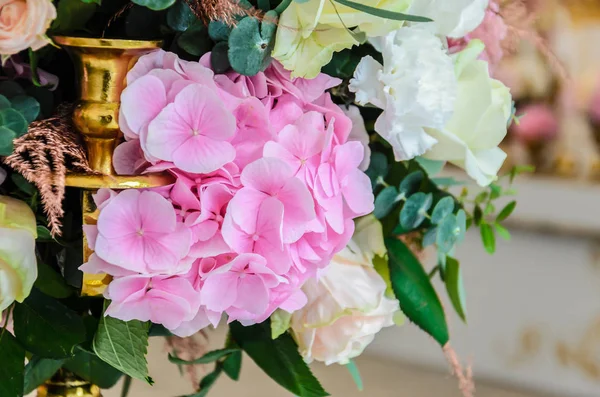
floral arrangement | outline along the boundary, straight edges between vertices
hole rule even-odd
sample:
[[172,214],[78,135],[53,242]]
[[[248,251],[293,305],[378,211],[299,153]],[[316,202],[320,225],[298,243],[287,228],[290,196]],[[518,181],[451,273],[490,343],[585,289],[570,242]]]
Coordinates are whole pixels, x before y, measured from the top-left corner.
[[[313,361],[346,365],[358,376],[354,362],[382,328],[402,324],[406,317],[441,345],[467,397],[473,393],[470,371],[462,369],[452,349],[445,312],[431,280],[440,277],[455,311],[466,321],[465,293],[455,249],[469,229],[478,228],[486,251],[494,253],[496,236],[511,238],[503,224],[517,203],[496,208],[498,198],[514,194],[511,181],[526,168],[515,168],[502,179],[497,175],[507,155],[499,148],[515,115],[509,89],[490,76],[488,61],[495,62],[503,30],[496,38],[484,24],[502,22],[495,3],[487,0],[254,0],[57,0],[15,0],[0,2],[0,52],[3,62],[0,89],[0,179],[0,310],[3,314],[0,342],[0,396],[24,396],[58,374],[73,376],[105,389],[126,377],[124,396],[132,378],[152,382],[145,358],[149,337],[166,337],[172,349],[168,359],[179,366],[214,365],[189,396],[205,396],[221,375],[239,379],[243,351],[283,388],[300,397],[328,395],[307,366]],[[162,40],[164,47],[141,56],[127,73],[117,118],[122,135],[111,161],[117,176],[167,175],[172,182],[159,187],[139,189],[98,189],[93,195],[97,223],[84,223],[79,189],[64,188],[68,173],[96,174],[70,120],[76,98],[72,63],[52,38],[61,35],[111,39]],[[206,352],[190,339],[211,327],[230,328],[224,349]],[[80,296],[82,273],[104,275],[110,282],[102,296]],[[467,183],[439,174],[446,163],[461,170],[480,187],[470,194]]]

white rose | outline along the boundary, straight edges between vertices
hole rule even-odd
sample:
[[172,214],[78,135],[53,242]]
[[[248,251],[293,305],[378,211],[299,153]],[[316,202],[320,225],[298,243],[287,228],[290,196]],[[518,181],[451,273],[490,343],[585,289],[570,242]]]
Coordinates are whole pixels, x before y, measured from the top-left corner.
[[0,196],[0,312],[5,309],[16,300],[22,302],[29,294],[37,277],[37,265],[35,251],[35,241],[37,233],[35,216],[31,210],[24,202],[5,196]]
[[384,110],[375,125],[375,130],[392,145],[397,161],[408,160],[423,154],[438,141],[426,133],[425,128],[442,128],[451,117],[457,92],[457,87],[452,58],[448,55],[444,43],[425,24],[404,27],[385,36],[380,42],[384,64],[382,65],[370,56],[363,58],[359,64],[350,83],[350,90],[356,93],[356,102],[363,105],[370,103]]
[[318,281],[313,279],[306,283],[303,289],[308,298],[307,305],[292,315],[291,327],[302,355],[307,362],[320,361],[329,365],[333,363],[347,364],[349,360],[360,355],[381,329],[394,324],[393,317],[399,309],[399,301],[385,297],[386,283],[375,270],[372,262],[375,255],[383,256],[386,252],[381,225],[373,216],[360,219],[357,223],[355,235],[346,248],[337,254]]
[[474,39],[467,48],[456,55],[456,72],[458,80],[458,95],[453,116],[444,128],[436,130],[430,128],[427,132],[439,142],[423,156],[433,160],[448,161],[466,170],[467,174],[482,186],[488,185],[497,178],[497,174],[507,155],[498,146],[507,134],[508,121],[512,113],[512,100],[509,89],[499,81],[490,77],[487,62],[477,59],[484,47],[480,41]]
[[46,36],[46,31],[50,26],[51,22],[56,18],[57,12],[51,0],[0,0],[0,54],[5,58],[28,48],[30,48],[35,51],[41,48],[47,44],[49,40]]
[[482,23],[490,0],[414,0],[409,13],[413,15],[425,16],[431,18],[438,34],[454,38],[459,38],[463,37],[476,28]]

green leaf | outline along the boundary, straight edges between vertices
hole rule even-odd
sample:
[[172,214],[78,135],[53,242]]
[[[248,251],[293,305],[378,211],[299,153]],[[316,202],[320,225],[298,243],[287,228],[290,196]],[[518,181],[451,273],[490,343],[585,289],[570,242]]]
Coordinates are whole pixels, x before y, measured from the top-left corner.
[[290,392],[299,397],[322,397],[328,395],[314,376],[300,355],[296,344],[290,334],[285,334],[274,340],[271,337],[269,321],[259,324],[246,327],[237,322],[230,324],[231,335],[238,344],[263,371],[275,381]]
[[393,238],[387,238],[386,245],[388,250],[390,271],[392,286],[403,313],[414,323],[430,335],[443,347],[449,340],[449,333],[443,308],[427,274],[418,260],[407,246],[400,240]]
[[370,178],[373,189],[383,180],[387,177],[389,170],[389,165],[387,157],[383,153],[377,152],[373,152],[371,156],[369,168],[367,169],[366,173]]
[[388,215],[393,209],[400,199],[397,189],[393,186],[388,186],[380,192],[377,196],[375,200],[375,204],[374,215],[377,219],[381,219]]
[[217,365],[214,371],[206,375],[201,381],[199,387],[200,390],[196,393],[184,397],[205,397],[208,393],[216,381],[220,376],[223,370],[222,366]]
[[53,33],[69,33],[83,28],[88,21],[93,15],[97,9],[97,4],[83,2],[80,0],[59,0],[57,8],[57,16],[52,25],[52,29]]
[[[278,15],[281,15],[289,6],[292,2],[292,0],[282,0],[279,4],[275,9],[275,13],[276,11]],[[305,2],[308,0],[294,0],[299,3]]]
[[276,339],[280,336],[287,332],[288,328],[289,329],[292,316],[293,314],[281,309],[277,309],[271,316],[271,329],[272,339]]
[[481,191],[475,198],[475,203],[477,204],[481,204],[489,197],[489,193],[486,191]]
[[278,18],[276,11],[268,11],[260,24],[256,17],[248,16],[242,19],[232,30],[229,37],[229,60],[232,67],[238,73],[249,76],[255,75],[259,72],[264,71],[271,61],[271,53],[273,49],[275,41],[275,34],[277,27],[276,22]]
[[268,0],[257,0],[257,2],[258,8],[264,12],[266,12],[270,10],[270,1]]
[[502,187],[494,183],[493,183],[489,186],[491,191],[490,195],[490,199],[493,200],[497,199],[498,198],[502,195]]
[[228,356],[223,362],[222,364],[224,372],[233,380],[237,381],[239,378],[241,370],[242,356],[242,351],[237,351]]
[[1,354],[0,363],[0,396],[5,397],[19,397],[23,395],[24,387],[24,371],[25,351],[10,333],[5,331],[1,331],[0,344],[0,350]]
[[443,178],[431,178],[431,182],[432,182],[437,185],[443,187],[458,186],[465,185],[465,182],[459,181],[451,177],[445,177]]
[[404,178],[401,183],[399,187],[399,192],[405,196],[409,196],[418,191],[422,182],[424,178],[424,175],[422,171],[415,171]]
[[439,225],[436,238],[436,242],[439,250],[443,253],[449,253],[452,249],[456,243],[461,231],[458,225],[457,219],[455,215],[449,213]]
[[436,205],[432,213],[431,220],[432,224],[438,224],[444,220],[449,214],[453,213],[455,204],[453,197],[448,196],[441,199]]
[[444,274],[446,289],[451,302],[454,308],[461,319],[466,323],[466,303],[464,286],[459,262],[455,259],[448,256],[446,259],[446,264]]
[[420,192],[414,194],[407,199],[400,213],[400,223],[403,228],[407,230],[412,230],[420,226],[425,219],[428,211],[432,204],[433,197],[431,193],[427,194]]
[[240,350],[239,348],[225,348],[208,352],[200,358],[194,360],[188,361],[169,355],[169,360],[171,363],[178,364],[186,365],[205,364],[212,363]]
[[502,222],[508,218],[513,212],[515,209],[517,204],[516,201],[511,201],[513,202],[508,203],[500,212],[497,217],[496,220],[497,223]]
[[120,397],[127,397],[129,393],[131,386],[132,382],[132,378],[129,376],[125,376],[124,381],[123,383]]
[[86,332],[82,318],[74,312],[56,300],[43,294],[34,288],[28,298],[22,303],[16,305],[13,313],[15,334],[20,343],[30,352],[41,357],[58,359],[72,356],[75,346],[85,341]]
[[142,6],[144,6],[154,11],[158,11],[166,9],[172,6],[175,2],[175,0],[132,0],[133,3]]
[[474,219],[475,225],[480,226],[483,219],[483,213],[480,206],[475,204],[473,217]]
[[502,238],[507,241],[510,241],[511,239],[511,235],[509,231],[504,227],[501,225],[495,222],[494,227],[498,235]]
[[425,171],[429,176],[433,176],[439,173],[443,169],[445,165],[445,161],[440,161],[427,159],[419,156],[414,159]]
[[27,132],[28,123],[24,116],[20,112],[16,110],[11,108],[12,109],[5,109],[0,111],[0,124],[4,127],[9,129],[15,132],[19,136]]
[[[96,355],[104,361],[125,374],[137,379],[146,380],[150,385],[154,382],[148,375],[146,356],[148,343],[148,324],[140,321],[134,320],[127,322],[107,316],[103,315],[100,321],[98,329],[93,342],[93,348]],[[105,309],[108,303],[105,300]]]
[[102,3],[102,0],[81,0],[85,3],[95,3],[99,5],[103,4]]
[[233,28],[221,21],[210,21],[208,28],[208,33],[210,38],[217,43],[223,41],[228,41],[230,33]]
[[0,156],[8,156],[12,153],[14,148],[13,145],[13,140],[17,138],[17,133],[3,126],[0,126]]
[[349,0],[332,0],[338,3],[343,5],[365,13],[386,19],[401,21],[420,22],[430,22],[433,21],[429,18],[418,16],[410,15],[377,8],[354,2]]
[[46,295],[58,299],[66,298],[72,295],[73,290],[65,281],[63,277],[48,265],[38,259],[37,269],[38,267],[38,276],[34,284],[34,286]]
[[459,229],[459,233],[457,236],[457,243],[462,243],[464,240],[467,228],[467,217],[466,212],[462,209],[458,211],[456,215],[456,219],[457,225]]
[[17,173],[15,173],[11,175],[11,177],[12,182],[19,188],[19,190],[26,194],[26,195],[31,196],[35,194],[36,190],[35,186],[29,182],[21,175]]
[[434,244],[436,243],[438,227],[437,226],[432,228],[431,228],[427,231],[423,237],[423,240],[422,245],[424,248]]
[[74,373],[80,377],[104,389],[112,388],[120,379],[123,374],[121,372],[105,362],[96,355],[79,348],[75,356],[65,362],[64,367],[68,370]]
[[30,96],[24,95],[20,95],[11,99],[12,107],[22,114],[26,120],[28,124],[32,122],[37,118],[40,113],[40,105],[38,101],[34,98]]
[[197,21],[178,37],[177,42],[179,47],[188,53],[195,56],[201,56],[210,51],[212,47],[212,43],[208,35],[208,30],[201,21]]
[[[0,110],[11,108],[11,103],[7,98],[6,96],[2,95],[0,95]],[[5,81],[4,83],[6,83]]]
[[182,32],[186,31],[189,27],[197,21],[196,17],[186,2],[182,0],[178,0],[173,6],[169,8],[166,18],[168,26],[175,31]]
[[[20,84],[15,81],[7,80],[0,82],[0,94],[7,99],[11,99],[17,96],[25,95],[25,91]],[[4,109],[7,106],[3,106]],[[4,101],[1,102],[5,103]]]
[[364,388],[362,379],[358,368],[353,360],[349,360],[348,364],[346,364],[346,367],[350,373],[359,391],[363,391]]
[[213,71],[217,74],[222,74],[226,72],[231,69],[228,56],[228,43],[225,41],[223,41],[218,43],[213,47],[210,58],[211,64]]
[[64,360],[60,360],[41,358],[37,356],[33,356],[29,361],[25,367],[24,380],[24,390],[23,394],[27,395],[34,391],[39,386],[49,379],[62,367]]
[[481,237],[484,247],[488,253],[493,254],[496,248],[496,244],[494,231],[489,224],[481,224],[480,229]]
[[50,242],[54,241],[54,239],[51,234],[51,233],[47,227],[38,224],[37,229],[37,234],[38,236],[36,240],[39,242]]

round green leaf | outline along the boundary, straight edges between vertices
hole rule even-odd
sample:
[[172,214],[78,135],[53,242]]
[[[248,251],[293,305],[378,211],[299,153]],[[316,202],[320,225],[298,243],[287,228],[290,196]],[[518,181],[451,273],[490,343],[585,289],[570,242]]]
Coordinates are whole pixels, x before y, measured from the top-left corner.
[[403,228],[407,230],[412,230],[420,226],[423,221],[425,220],[427,211],[428,211],[432,204],[432,194],[427,194],[420,192],[414,194],[410,197],[408,199],[404,205],[400,213],[400,223]]
[[437,234],[436,238],[436,242],[438,246],[438,250],[444,253],[449,253],[455,245],[460,234],[460,229],[455,215],[449,213],[443,220],[439,225]]
[[200,20],[191,26],[178,38],[177,43],[180,48],[192,55],[197,56],[201,56],[212,49],[212,43],[208,35],[208,30]]
[[377,219],[381,219],[388,215],[392,210],[396,204],[399,200],[398,190],[393,186],[389,186],[380,192],[375,200],[375,204],[374,215]]
[[448,196],[441,199],[436,205],[432,213],[431,222],[435,224],[439,224],[443,219],[454,211],[454,198],[449,196]]
[[38,116],[40,112],[40,105],[38,101],[34,98],[29,96],[24,95],[20,95],[11,99],[12,108],[20,112],[24,117],[28,123],[33,122]]
[[434,244],[436,243],[438,227],[433,227],[427,231],[423,237],[423,240],[422,245],[424,248]]
[[379,181],[386,178],[388,174],[389,170],[389,166],[387,157],[383,153],[377,152],[373,152],[371,156],[369,168],[367,169],[366,173],[370,178],[373,189],[381,182]]
[[182,32],[188,29],[197,19],[195,15],[187,4],[182,0],[178,1],[168,10],[166,18],[168,26],[172,29],[176,31]]
[[213,48],[211,54],[211,66],[213,70],[216,74],[221,74],[227,72],[231,67],[228,56],[228,44],[225,40],[217,43]]
[[10,155],[13,151],[13,140],[17,138],[17,134],[10,129],[0,125],[0,156],[6,156]]
[[11,103],[4,95],[0,95],[0,110],[4,109],[11,108]]
[[256,18],[250,16],[243,18],[231,32],[229,39],[229,60],[232,67],[235,71],[243,75],[252,76],[266,69],[271,60],[271,53],[274,46],[275,33],[277,28],[277,13],[273,11],[268,11],[261,24]]
[[462,209],[457,212],[456,216],[457,224],[460,230],[458,235],[457,236],[457,243],[461,243],[464,241],[465,235],[467,228],[467,219],[466,212]]
[[424,177],[423,171],[415,171],[404,178],[401,183],[399,187],[399,191],[407,196],[408,196],[418,191]]
[[208,32],[211,39],[217,43],[221,41],[227,41],[231,32],[232,28],[226,24],[220,21],[210,21],[208,28]]
[[175,3],[175,0],[131,0],[136,4],[142,6],[144,6],[152,10],[157,11],[163,10],[171,6]]
[[11,130],[15,132],[19,136],[27,132],[28,123],[24,116],[18,110],[12,109],[4,109],[0,111],[0,122],[2,126]]

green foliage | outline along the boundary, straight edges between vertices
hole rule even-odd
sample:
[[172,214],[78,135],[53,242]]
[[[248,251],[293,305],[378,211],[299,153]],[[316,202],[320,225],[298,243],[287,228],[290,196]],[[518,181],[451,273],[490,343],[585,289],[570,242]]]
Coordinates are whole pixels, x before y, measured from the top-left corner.
[[220,74],[227,72],[231,67],[229,60],[228,51],[229,50],[228,43],[223,41],[216,44],[213,48],[211,54],[211,67],[215,73]]
[[19,136],[23,134],[27,131],[28,123],[24,116],[18,111],[14,109],[10,108],[8,109],[4,109],[0,111],[0,125],[13,131]]
[[281,309],[277,309],[271,316],[271,327],[272,339],[276,339],[280,336],[287,332],[288,328],[289,330],[292,314],[286,311]]
[[34,98],[30,96],[24,95],[20,95],[10,99],[11,104],[13,109],[17,110],[26,120],[27,124],[31,123],[32,121],[36,120],[40,112],[40,105],[38,101]]
[[63,277],[48,265],[38,260],[38,277],[33,285],[46,295],[58,299],[66,298],[72,295],[73,290],[65,281]]
[[388,186],[379,193],[375,200],[375,205],[374,216],[379,219],[381,219],[388,215],[399,201],[405,197],[399,194],[397,189],[393,186]]
[[484,247],[488,253],[493,254],[496,249],[496,244],[495,235],[491,225],[487,224],[480,224],[480,231],[481,237]]
[[298,348],[292,337],[287,333],[276,339],[272,339],[269,322],[246,327],[237,322],[230,324],[231,336],[236,342],[267,375],[290,392],[299,397],[320,397],[328,395],[314,376],[298,352]]
[[97,355],[79,348],[74,357],[64,362],[64,368],[74,373],[80,377],[104,389],[113,387],[120,379],[124,374],[102,360]]
[[201,357],[197,359],[189,361],[183,360],[174,356],[169,355],[169,361],[172,363],[186,365],[208,364],[222,359],[232,354],[241,350],[238,348],[226,348],[222,349],[211,351],[207,353]]
[[278,14],[274,11],[268,11],[260,23],[257,18],[249,16],[244,18],[234,27],[229,36],[229,61],[233,69],[237,72],[244,75],[251,76],[265,70],[271,61],[271,55],[275,42],[275,34],[277,27]]
[[169,8],[167,14],[166,18],[168,26],[172,29],[179,32],[184,32],[193,24],[198,20],[186,2],[182,0],[178,0],[173,6]]
[[453,197],[443,197],[435,206],[431,218],[431,222],[436,225],[441,223],[447,217],[453,213],[455,204]]
[[93,343],[93,347],[94,351],[98,357],[116,369],[134,378],[147,381],[150,385],[154,382],[149,378],[146,357],[148,342],[148,324],[140,321],[134,320],[127,322],[107,316],[102,316]]
[[338,3],[362,12],[382,18],[400,21],[421,22],[431,22],[432,20],[428,18],[419,16],[410,15],[369,6],[359,3],[348,0],[332,0]]
[[138,5],[147,7],[148,8],[154,11],[158,11],[166,9],[172,6],[175,2],[175,0],[132,0],[132,2]]
[[400,225],[406,230],[413,230],[420,226],[427,217],[427,211],[431,208],[433,197],[431,193],[418,192],[410,196],[406,201],[400,213]]
[[455,310],[462,320],[466,323],[466,296],[459,262],[455,259],[451,257],[446,257],[446,262],[444,270],[444,279],[447,292],[451,302]]
[[350,360],[346,366],[352,377],[352,378],[356,385],[359,391],[363,391],[364,387],[361,375],[360,374],[359,370],[356,364],[353,360]]
[[230,355],[224,360],[222,364],[224,372],[233,380],[237,381],[239,378],[241,370],[242,358],[242,351],[236,351]]
[[80,0],[59,0],[57,8],[57,17],[53,22],[51,26],[52,33],[58,34],[72,33],[82,29],[97,10],[97,5],[93,2],[83,2]]
[[13,140],[17,138],[17,133],[8,128],[0,125],[0,156],[7,156],[11,154],[13,150]]
[[500,212],[496,218],[496,222],[502,222],[508,218],[513,212],[516,207],[516,201],[511,201],[513,202],[508,203]]
[[2,329],[0,336],[0,350],[1,354],[0,365],[0,396],[5,397],[18,397],[23,395],[24,385],[24,370],[25,350],[19,344],[15,338],[8,332]]
[[218,379],[223,371],[222,365],[216,365],[214,371],[206,375],[201,381],[199,387],[199,391],[191,395],[183,396],[181,397],[205,397]]
[[181,34],[177,40],[178,46],[189,54],[199,57],[212,49],[212,43],[208,35],[208,30],[205,26],[202,21],[197,21],[189,27],[186,31]]
[[377,186],[382,185],[389,172],[389,165],[387,157],[383,153],[375,152],[371,155],[371,159],[369,167],[366,172],[366,173],[370,178],[373,190],[375,190]]
[[31,121],[35,120],[39,114],[40,106],[38,102],[33,98],[25,95],[23,89],[16,83],[7,81],[0,84],[0,115],[0,156],[7,156],[11,154],[13,150],[13,140],[21,136],[27,131],[28,125]]
[[208,33],[210,38],[217,43],[223,41],[228,41],[232,28],[223,22],[219,21],[210,21],[208,28]]
[[404,178],[402,180],[399,187],[399,191],[406,196],[409,196],[418,191],[425,177],[424,173],[421,171],[416,171],[409,174]]
[[24,378],[24,389],[23,394],[26,395],[34,391],[39,386],[49,379],[62,367],[64,360],[60,359],[59,360],[43,358],[33,355],[25,367]]
[[16,304],[13,314],[15,335],[19,342],[30,352],[43,358],[52,358],[57,359],[70,357],[73,353],[75,346],[85,341],[85,327],[81,317],[58,301],[41,293],[37,289],[33,289],[29,297],[22,304]]
[[387,238],[386,242],[389,258],[389,264],[392,287],[395,295],[399,301],[403,313],[414,323],[430,335],[442,346],[450,340],[444,310],[427,274],[418,260],[406,245],[401,241],[395,238]]

